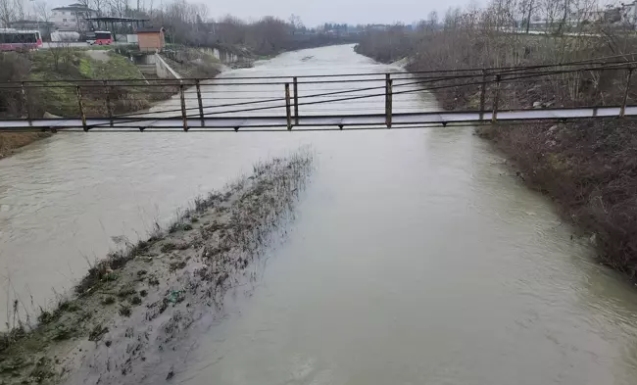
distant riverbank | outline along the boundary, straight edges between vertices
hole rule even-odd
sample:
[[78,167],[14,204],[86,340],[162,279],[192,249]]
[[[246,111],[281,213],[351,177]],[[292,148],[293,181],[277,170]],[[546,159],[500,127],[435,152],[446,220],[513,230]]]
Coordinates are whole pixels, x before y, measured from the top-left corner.
[[[637,123],[629,119],[611,120],[600,119],[562,124],[533,123],[521,125],[488,125],[477,129],[478,135],[493,142],[497,149],[507,156],[527,185],[551,198],[567,220],[577,225],[598,249],[600,261],[633,277],[637,274],[637,203],[634,199],[634,187],[637,183],[635,134]],[[558,62],[568,62],[612,55],[619,49],[613,41],[607,42],[585,36],[580,37],[566,36],[484,35],[482,30],[472,31],[470,26],[458,25],[458,30],[403,32],[403,39],[392,39],[387,36],[399,32],[392,31],[371,36],[356,47],[356,52],[380,61],[393,61],[401,59],[407,62],[406,68],[411,71],[421,71],[551,64]],[[503,83],[500,90],[499,109],[562,107],[575,107],[595,101],[610,105],[621,105],[627,77],[624,71],[605,72],[599,79],[593,72],[579,76],[557,75]],[[480,86],[464,84],[458,79],[457,86],[433,91],[442,107],[448,110],[478,109],[480,104]],[[487,107],[493,104],[494,85],[490,83],[485,92]],[[632,82],[629,96],[637,92],[637,82]],[[629,98],[628,104],[635,102]]]

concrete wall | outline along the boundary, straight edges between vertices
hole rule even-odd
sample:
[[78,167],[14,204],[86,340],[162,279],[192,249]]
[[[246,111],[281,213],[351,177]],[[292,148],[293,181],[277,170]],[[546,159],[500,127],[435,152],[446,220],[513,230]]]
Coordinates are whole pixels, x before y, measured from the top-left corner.
[[242,63],[247,61],[251,61],[252,59],[246,55],[238,55],[229,51],[217,48],[211,49],[213,48],[201,48],[200,50],[205,53],[212,54],[216,58],[222,63],[231,66],[235,64]]
[[154,54],[155,58],[156,72],[157,76],[162,79],[181,79],[181,76],[164,61],[159,54]]

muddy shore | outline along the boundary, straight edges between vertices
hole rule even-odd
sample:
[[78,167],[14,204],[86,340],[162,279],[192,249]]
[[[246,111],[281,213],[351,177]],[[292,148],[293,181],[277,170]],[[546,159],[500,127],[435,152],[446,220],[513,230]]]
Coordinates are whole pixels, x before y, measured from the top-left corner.
[[[223,304],[225,297],[257,279],[250,267],[267,246],[277,241],[277,229],[293,218],[294,205],[307,182],[312,166],[312,154],[304,149],[284,158],[277,158],[254,166],[253,174],[229,185],[223,190],[195,200],[172,225],[165,229],[157,228],[150,238],[128,246],[93,265],[76,287],[74,293],[61,298],[56,309],[42,309],[36,326],[30,327],[34,320],[8,319],[11,332],[0,334],[0,384],[42,383],[47,384],[70,383],[121,384],[157,383],[171,379],[187,363],[184,358],[193,347],[199,334],[209,328]],[[14,308],[25,306],[16,302]]]
[[30,132],[28,133],[0,133],[0,159],[9,156],[15,152],[19,149],[29,144],[41,139],[51,136],[51,133],[44,133]]

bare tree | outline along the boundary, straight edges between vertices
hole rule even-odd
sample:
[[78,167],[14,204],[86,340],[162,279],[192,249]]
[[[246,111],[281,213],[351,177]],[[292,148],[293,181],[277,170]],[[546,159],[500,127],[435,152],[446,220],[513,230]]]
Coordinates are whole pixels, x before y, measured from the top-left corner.
[[98,16],[103,16],[109,4],[109,0],[91,0],[89,8],[93,9],[97,12]]
[[305,28],[303,23],[301,19],[298,15],[292,14],[289,19],[288,21],[290,25],[291,25],[294,32],[299,31],[297,30],[302,30]]
[[538,6],[538,0],[521,0],[519,4],[520,10],[524,17],[525,31],[526,34],[529,34],[530,30],[530,27],[533,15],[536,10]]
[[114,16],[125,16],[130,8],[129,5],[129,0],[105,0],[108,1],[107,6],[109,9],[109,13]]
[[35,10],[37,20],[41,20],[44,25],[44,32],[45,38],[49,39],[51,32],[51,10],[46,1],[42,0],[34,3],[34,12]]
[[15,20],[16,16],[14,4],[14,0],[0,0],[0,24],[5,28],[9,27],[11,22]]
[[429,26],[430,27],[434,29],[437,28],[437,27],[439,23],[439,17],[437,11],[432,11],[428,14],[427,23]]
[[558,25],[556,32],[556,34],[560,34],[565,31],[567,21],[570,14],[571,9],[570,11],[571,0],[562,0],[561,5],[560,3],[560,8],[562,15],[562,17]]

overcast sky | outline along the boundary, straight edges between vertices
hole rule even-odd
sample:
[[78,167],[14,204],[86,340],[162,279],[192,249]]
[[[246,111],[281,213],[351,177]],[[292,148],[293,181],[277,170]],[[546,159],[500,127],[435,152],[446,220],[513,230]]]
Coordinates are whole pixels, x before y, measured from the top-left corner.
[[[217,18],[230,14],[248,20],[253,20],[268,15],[288,19],[291,14],[298,15],[306,26],[314,27],[325,22],[348,23],[353,24],[386,23],[402,22],[408,24],[415,21],[425,19],[431,11],[437,10],[441,17],[448,8],[457,6],[464,7],[473,4],[481,5],[486,4],[488,0],[213,0],[185,0],[192,3],[200,3],[207,4],[210,11],[210,17]],[[68,5],[78,0],[45,0],[52,6]],[[144,4],[149,4],[153,1],[156,8],[173,0],[140,0]],[[131,6],[135,6],[138,0],[129,0]],[[614,2],[618,0],[600,0],[600,3]]]
[[331,0],[240,0],[220,1],[216,0],[214,5],[208,2],[212,15],[219,16],[229,13],[247,19],[269,15],[287,18],[292,14],[299,15],[306,26],[315,26],[324,22],[334,22],[355,24],[404,22],[409,23],[416,20],[423,19],[433,10],[441,12],[452,6],[461,6],[468,5],[470,0]]
[[[190,2],[207,4],[210,10],[210,17],[217,18],[230,14],[245,19],[255,19],[268,15],[275,16],[286,19],[292,14],[298,15],[306,26],[311,27],[327,22],[332,22],[356,24],[401,22],[408,23],[425,18],[432,9],[442,13],[448,8],[454,6],[464,6],[469,4],[471,0],[213,0],[186,0]],[[46,0],[52,7],[71,4],[75,0]],[[162,0],[154,0],[155,7],[162,3]],[[129,0],[132,6],[136,6],[136,0]],[[473,0],[478,3],[486,2],[486,0]],[[142,0],[149,4],[151,0]],[[171,0],[163,0],[165,4]]]

